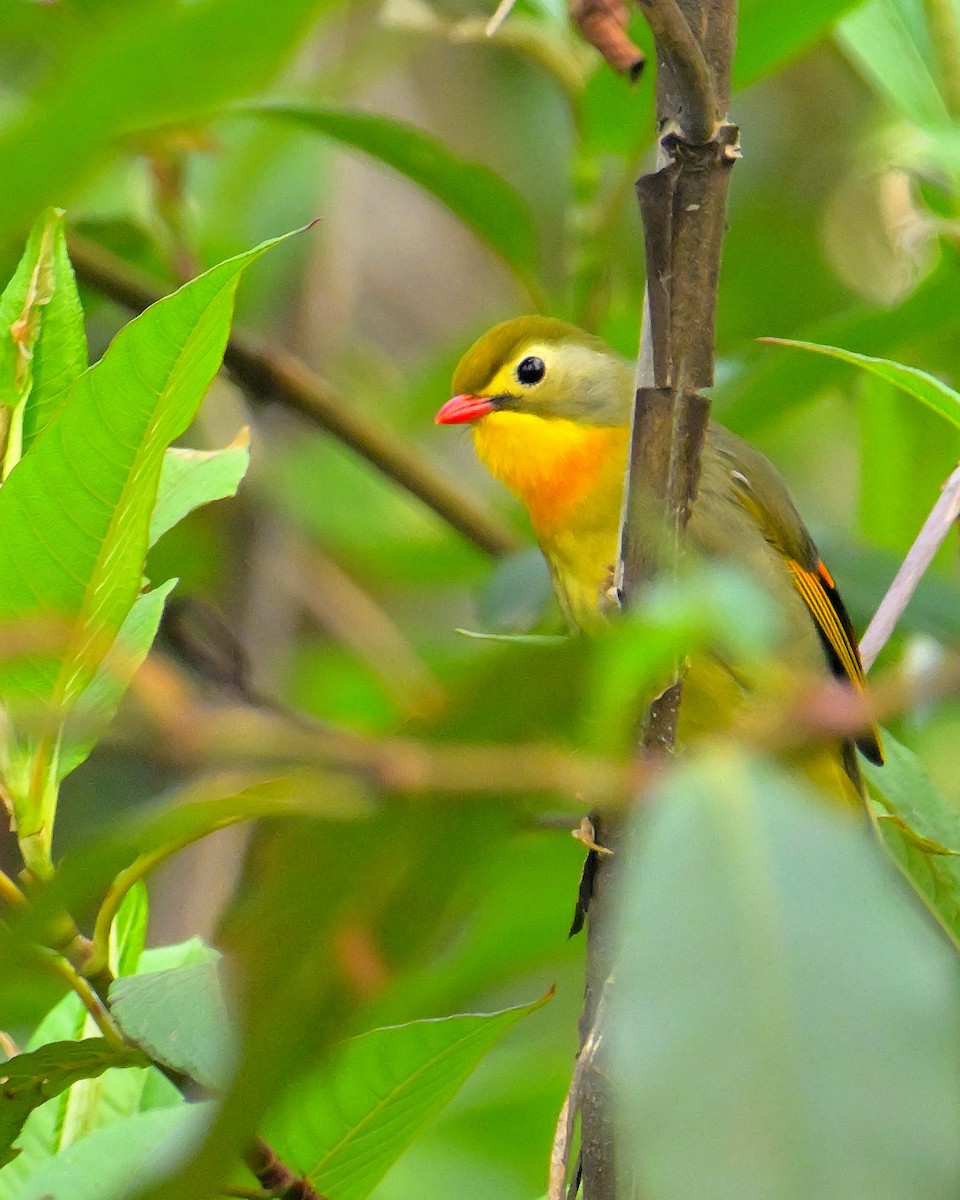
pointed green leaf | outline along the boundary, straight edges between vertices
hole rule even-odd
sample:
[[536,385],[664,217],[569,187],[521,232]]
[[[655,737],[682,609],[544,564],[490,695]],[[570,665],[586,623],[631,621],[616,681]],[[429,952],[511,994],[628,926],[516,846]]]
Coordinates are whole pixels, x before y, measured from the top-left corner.
[[528,207],[514,189],[488,167],[460,158],[439,140],[411,125],[389,118],[361,112],[311,106],[265,104],[244,106],[236,111],[289,122],[314,131],[364,153],[397,170],[440,201],[503,259],[529,287],[537,275],[538,241],[536,225]]
[[150,525],[150,541],[151,545],[193,510],[211,502],[235,495],[249,465],[249,430],[243,429],[230,445],[221,450],[203,451],[175,447],[166,451],[161,471],[157,499]]
[[960,1016],[956,956],[933,922],[902,888],[859,819],[839,813],[785,774],[724,750],[675,768],[639,812],[632,842],[624,850],[626,877],[605,1044],[617,1086],[625,1169],[643,1193],[664,1200],[769,1200],[773,1197],[941,1200],[955,1193],[960,1171]]
[[53,1042],[29,1053],[22,1054],[0,1065],[0,1074],[3,1080],[0,1090],[0,1167],[9,1163],[17,1152],[12,1147],[27,1117],[33,1109],[79,1080],[95,1077],[112,1067],[144,1067],[149,1063],[146,1055],[134,1048],[116,1048],[100,1037],[77,1041]]
[[0,491],[0,625],[22,631],[25,653],[0,661],[0,698],[12,714],[17,740],[6,767],[5,782],[12,799],[22,848],[32,868],[47,873],[54,806],[58,729],[115,640],[139,592],[152,512],[165,450],[192,419],[221,360],[232,314],[234,295],[241,271],[280,238],[217,266],[150,307],[118,334],[101,361],[77,378],[61,407]]
[[275,1115],[268,1139],[282,1159],[301,1173],[330,1200],[363,1200],[425,1125],[449,1102],[493,1044],[518,1021],[545,1003],[541,1001],[489,1014],[469,1014],[378,1029],[349,1041],[333,1068],[301,1082]]
[[834,347],[809,342],[775,338],[760,339],[773,344],[806,350],[860,367],[886,381],[930,408],[956,427],[960,429],[960,394],[937,378],[921,370],[892,361]]

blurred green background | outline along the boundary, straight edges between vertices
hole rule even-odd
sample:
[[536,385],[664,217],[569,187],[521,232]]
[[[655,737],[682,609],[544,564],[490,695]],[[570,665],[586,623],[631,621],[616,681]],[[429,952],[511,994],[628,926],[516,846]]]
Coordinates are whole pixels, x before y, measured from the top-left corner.
[[[171,288],[200,269],[286,229],[320,220],[255,267],[240,290],[239,322],[308,363],[349,406],[400,439],[529,544],[528,528],[514,501],[475,464],[468,437],[432,425],[459,354],[491,323],[538,307],[596,329],[628,356],[636,353],[643,282],[642,248],[632,182],[652,162],[652,72],[630,86],[570,34],[555,0],[522,0],[494,37],[483,36],[489,10],[467,2],[254,0],[1,0],[0,159],[5,165],[0,252],[9,275],[31,221],[46,203],[67,208],[70,228]],[[960,232],[960,62],[936,25],[937,11],[960,24],[956,8],[913,0],[794,0],[775,6],[744,2],[731,117],[741,126],[744,156],[733,177],[719,309],[717,416],[760,446],[781,468],[862,630],[960,453],[960,438],[933,415],[849,367],[755,340],[767,336],[808,338],[911,363],[960,386],[957,243]],[[397,484],[312,424],[269,400],[255,404],[224,376],[213,389],[189,444],[216,447],[251,425],[253,466],[238,498],[194,513],[155,547],[148,575],[219,606],[244,647],[257,691],[313,716],[373,734],[425,727],[482,693],[503,648],[458,637],[455,628],[520,630],[556,624],[535,554],[495,561]],[[379,1185],[378,1200],[436,1196],[527,1198],[542,1193],[548,1146],[575,1052],[582,946],[565,941],[582,853],[565,831],[533,827],[472,856],[457,887],[456,914],[421,967],[384,1000],[384,1020],[528,1001],[556,983],[558,995],[488,1058],[454,1104]],[[179,777],[160,734],[136,711],[65,786],[58,827],[61,851],[122,808],[154,798]],[[230,830],[184,853],[159,876],[152,890],[153,942],[210,934],[237,872],[245,835]],[[960,639],[960,602],[954,541],[922,585],[883,661],[928,662]],[[946,702],[909,714],[897,727],[949,798],[960,804],[954,752],[960,738],[960,703]],[[520,682],[509,704],[492,691],[489,728],[467,730],[494,740],[524,740],[561,725]],[[86,286],[91,348],[96,356],[128,314]],[[398,121],[432,138],[412,140]]]

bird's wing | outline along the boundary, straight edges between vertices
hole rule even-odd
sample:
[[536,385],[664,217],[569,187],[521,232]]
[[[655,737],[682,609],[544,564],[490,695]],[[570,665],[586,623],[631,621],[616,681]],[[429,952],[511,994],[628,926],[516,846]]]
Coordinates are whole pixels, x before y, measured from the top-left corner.
[[[818,559],[814,568],[808,569],[792,558],[787,559],[795,585],[815,622],[833,674],[839,678],[848,680],[861,691],[865,690],[866,684],[855,632],[840,595],[826,566]],[[856,739],[858,747],[868,760],[880,766],[884,760],[878,729],[872,727]]]
[[[777,472],[758,451],[724,431],[720,450],[730,467],[730,478],[736,499],[751,515],[769,541],[788,564],[794,584],[815,623],[832,673],[863,692],[866,686],[856,634],[831,574],[823,563]],[[856,744],[867,759],[879,765],[884,762],[878,729],[874,726],[856,738]],[[783,543],[787,532],[792,534],[787,545]]]

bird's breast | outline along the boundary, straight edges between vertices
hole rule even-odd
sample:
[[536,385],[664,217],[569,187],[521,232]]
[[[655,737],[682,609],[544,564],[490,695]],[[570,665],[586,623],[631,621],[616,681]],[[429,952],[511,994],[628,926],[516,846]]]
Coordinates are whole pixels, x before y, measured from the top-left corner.
[[526,413],[494,412],[478,422],[474,430],[477,453],[488,469],[520,498],[529,511],[534,528],[541,540],[554,538],[559,532],[570,532],[575,526],[618,524],[628,433],[627,428],[588,426],[561,418],[545,418]]

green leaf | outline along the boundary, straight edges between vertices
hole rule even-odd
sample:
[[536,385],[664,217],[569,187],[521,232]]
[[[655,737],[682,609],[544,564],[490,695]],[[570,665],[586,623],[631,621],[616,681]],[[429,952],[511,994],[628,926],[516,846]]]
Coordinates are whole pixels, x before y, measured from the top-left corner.
[[922,5],[906,3],[901,0],[871,0],[848,15],[837,27],[837,40],[877,94],[884,98],[898,112],[921,127],[948,128],[951,124],[950,114],[939,89]]
[[644,1194],[663,1200],[758,1200],[784,1196],[884,1200],[940,1200],[954,1193],[960,1173],[960,1015],[955,956],[932,922],[901,888],[857,819],[839,813],[783,773],[720,750],[673,770],[643,807],[624,855],[626,871],[607,1043],[616,1082],[626,1169]]
[[9,1188],[0,1174],[0,1200],[36,1200],[40,1197],[53,1197],[74,1200],[122,1200],[136,1193],[143,1184],[165,1173],[188,1153],[210,1119],[213,1103],[171,1106],[140,1114],[91,1134],[41,1165],[27,1177],[14,1178]]
[[898,865],[956,945],[960,948],[960,863],[954,856],[930,853],[919,845],[909,831],[932,843],[949,848],[960,847],[960,812],[937,791],[916,755],[884,729],[882,736],[886,762],[881,768],[862,760],[861,765],[872,798],[883,811],[901,819],[909,827],[906,831],[892,821],[882,820],[878,824],[886,845]]
[[221,450],[203,451],[175,447],[167,450],[161,471],[157,498],[150,524],[150,541],[151,545],[193,510],[211,502],[235,495],[249,465],[249,432],[245,427],[230,445]]
[[541,1001],[488,1014],[468,1014],[374,1030],[349,1042],[332,1069],[302,1081],[268,1125],[267,1139],[283,1160],[300,1172],[330,1200],[363,1200],[426,1124],[447,1104],[494,1043],[510,1028],[545,1002]]
[[144,1067],[149,1061],[142,1052],[132,1048],[116,1048],[100,1037],[82,1040],[50,1043],[35,1051],[19,1055],[2,1064],[3,1085],[0,1091],[0,1168],[10,1162],[17,1152],[12,1147],[31,1111],[79,1080],[97,1077],[111,1067]]
[[0,490],[0,623],[44,634],[49,650],[27,646],[25,653],[0,662],[0,697],[12,714],[16,743],[9,750],[5,782],[12,801],[21,843],[28,864],[42,875],[49,871],[49,850],[55,806],[59,728],[113,643],[138,596],[164,450],[190,423],[220,362],[229,329],[235,291],[241,271],[281,238],[272,240],[209,271],[149,308],[119,332],[101,361],[75,380],[63,405]]
[[785,62],[796,57],[826,35],[837,18],[858,4],[861,0],[806,0],[801,4],[771,5],[765,0],[740,0],[736,56],[734,61],[733,80],[735,88],[747,87],[771,73]]
[[533,216],[520,196],[494,172],[483,165],[463,160],[438,140],[414,126],[385,117],[353,111],[303,106],[265,104],[244,106],[239,112],[294,123],[362,152],[390,166],[435,197],[495,251],[529,288],[536,277],[538,260],[538,235]]
[[114,920],[111,932],[111,957],[110,966],[113,973],[118,976],[132,975],[136,972],[144,949],[149,917],[149,900],[145,884],[140,880],[127,892]]
[[233,1054],[229,1017],[223,996],[218,963],[209,962],[184,966],[154,973],[117,979],[110,987],[109,1000],[111,1012],[126,1037],[142,1046],[153,1059],[189,1076],[204,1086],[215,1088],[222,1086],[228,1076]]
[[70,386],[88,364],[82,311],[66,247],[63,212],[48,208],[35,223],[17,270],[0,299],[0,403],[10,408],[11,425],[4,437],[3,472],[4,478],[58,408]]
[[761,340],[777,345],[806,350],[859,367],[886,381],[925,405],[944,418],[955,427],[960,428],[960,394],[937,378],[921,370],[893,361],[835,347],[791,339],[767,338]]

